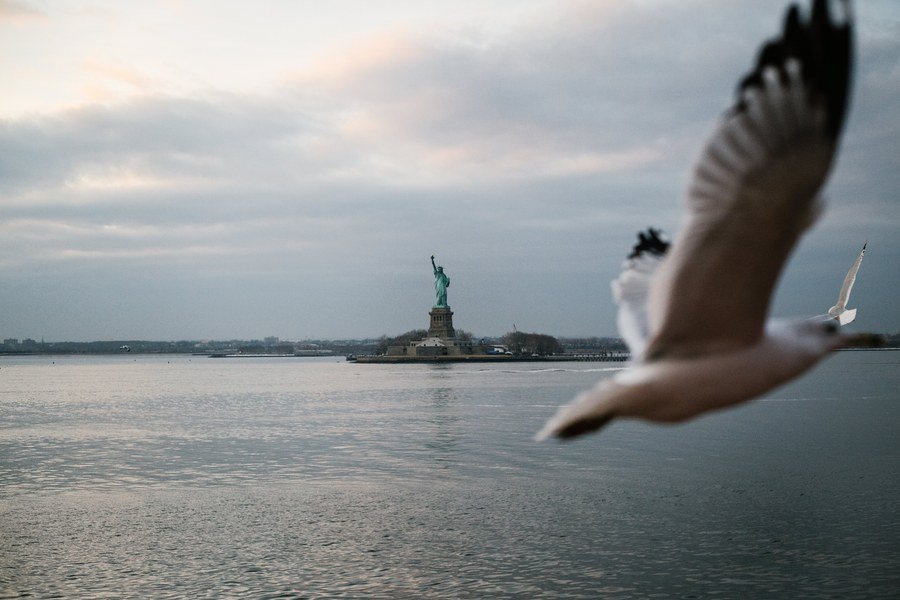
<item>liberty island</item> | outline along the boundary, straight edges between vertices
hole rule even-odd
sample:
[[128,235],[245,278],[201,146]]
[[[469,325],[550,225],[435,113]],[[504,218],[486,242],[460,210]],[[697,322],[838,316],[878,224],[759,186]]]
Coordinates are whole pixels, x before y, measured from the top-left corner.
[[363,355],[355,358],[356,362],[367,363],[431,362],[447,362],[471,360],[510,360],[512,356],[487,354],[483,346],[457,336],[453,323],[453,313],[447,301],[447,290],[450,284],[450,279],[443,267],[435,264],[435,255],[431,255],[431,262],[433,271],[435,291],[435,302],[429,313],[430,320],[427,336],[403,346],[390,346],[384,355]]
[[613,354],[592,356],[588,358],[578,358],[570,356],[546,356],[516,355],[489,351],[489,347],[457,334],[453,324],[453,313],[447,299],[450,279],[442,266],[436,264],[434,255],[431,255],[431,262],[434,279],[435,301],[429,312],[429,326],[425,337],[402,345],[389,346],[384,354],[348,356],[347,360],[362,363],[415,363],[545,361],[575,360],[625,361],[629,357],[625,354]]

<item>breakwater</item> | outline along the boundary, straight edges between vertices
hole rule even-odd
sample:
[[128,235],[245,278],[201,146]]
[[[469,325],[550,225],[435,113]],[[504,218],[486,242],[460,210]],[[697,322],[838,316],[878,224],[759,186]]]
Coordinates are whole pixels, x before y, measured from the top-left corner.
[[347,357],[349,362],[384,364],[417,363],[440,363],[463,362],[469,363],[480,362],[506,363],[515,362],[567,362],[576,361],[599,362],[627,362],[631,355],[621,353],[613,354],[590,354],[539,356],[509,355],[500,354],[494,355],[469,355],[417,356],[363,355],[356,356],[352,355]]

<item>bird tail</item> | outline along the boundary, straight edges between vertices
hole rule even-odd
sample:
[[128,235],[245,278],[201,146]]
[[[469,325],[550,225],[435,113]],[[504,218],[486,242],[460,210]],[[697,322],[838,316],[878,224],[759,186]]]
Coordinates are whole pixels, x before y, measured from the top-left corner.
[[830,308],[825,318],[831,318],[837,320],[840,325],[843,326],[851,323],[856,319],[857,309],[848,309],[842,308],[836,305]]
[[843,326],[853,322],[855,320],[857,309],[847,309],[841,313],[838,317],[839,322],[841,326]]

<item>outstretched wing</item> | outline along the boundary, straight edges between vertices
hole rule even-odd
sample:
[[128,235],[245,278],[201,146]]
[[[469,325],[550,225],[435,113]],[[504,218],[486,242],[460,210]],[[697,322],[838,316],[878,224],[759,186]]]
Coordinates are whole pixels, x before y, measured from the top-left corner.
[[641,356],[645,348],[649,334],[647,307],[650,284],[670,244],[661,234],[660,230],[649,228],[645,231],[638,234],[638,242],[633,248],[631,253],[623,264],[621,273],[611,284],[613,296],[619,308],[617,318],[618,331],[628,346],[633,357]]
[[846,275],[836,303],[829,311],[829,314],[841,311],[845,309],[849,300],[850,294],[855,281],[866,249],[867,243],[865,243],[860,253]]
[[826,0],[815,0],[810,18],[803,21],[796,6],[789,8],[781,36],[762,47],[754,70],[739,83],[737,103],[719,122],[696,165],[688,195],[686,223],[652,283],[648,307],[651,339],[646,352],[647,360],[735,349],[751,344],[761,338],[774,286],[785,261],[803,230],[813,221],[817,210],[816,197],[832,164],[847,105],[851,58],[851,25],[847,1],[841,3],[847,18],[841,25],[832,21]]

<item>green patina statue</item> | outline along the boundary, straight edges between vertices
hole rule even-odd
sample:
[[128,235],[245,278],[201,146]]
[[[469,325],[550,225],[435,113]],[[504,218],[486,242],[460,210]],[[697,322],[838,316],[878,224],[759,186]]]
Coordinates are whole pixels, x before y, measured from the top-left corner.
[[447,289],[450,284],[450,278],[443,272],[443,267],[435,265],[434,257],[432,254],[431,259],[435,280],[436,302],[433,308],[444,308],[448,307],[447,302]]

